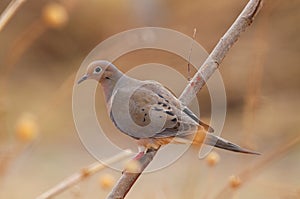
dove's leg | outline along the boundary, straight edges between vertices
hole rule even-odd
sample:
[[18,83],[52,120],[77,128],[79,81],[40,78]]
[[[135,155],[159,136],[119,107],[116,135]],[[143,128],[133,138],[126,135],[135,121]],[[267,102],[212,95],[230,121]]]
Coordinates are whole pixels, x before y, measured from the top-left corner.
[[145,155],[146,148],[143,146],[138,146],[138,151],[139,151],[137,155],[132,159],[137,160],[139,160],[142,156],[143,158],[144,153]]
[[[138,146],[138,151],[139,151],[135,157],[133,159],[134,161],[138,161],[145,155],[146,149],[144,146]],[[122,172],[122,175],[125,171],[126,173],[126,169],[125,168]]]

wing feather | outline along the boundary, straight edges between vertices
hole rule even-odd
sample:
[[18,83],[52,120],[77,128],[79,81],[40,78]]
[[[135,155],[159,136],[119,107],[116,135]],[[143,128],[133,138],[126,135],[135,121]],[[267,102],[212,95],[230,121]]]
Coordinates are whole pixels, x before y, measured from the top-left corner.
[[178,137],[189,135],[195,133],[199,127],[199,125],[203,127],[210,132],[214,131],[210,126],[201,121],[193,112],[186,107],[182,105],[180,101],[167,89],[163,86],[157,82],[151,81],[145,81],[145,83],[133,93],[130,101],[132,109],[131,110],[131,114],[133,121],[137,124],[141,126],[146,126],[151,122],[150,115],[150,111],[157,111],[166,118],[166,121],[163,129],[151,137],[165,137],[180,136]]

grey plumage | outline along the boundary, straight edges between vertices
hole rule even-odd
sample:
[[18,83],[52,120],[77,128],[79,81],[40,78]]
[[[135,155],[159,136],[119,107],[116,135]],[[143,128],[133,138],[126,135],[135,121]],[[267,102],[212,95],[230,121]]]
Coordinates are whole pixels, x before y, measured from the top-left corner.
[[[245,149],[213,134],[214,129],[202,121],[189,109],[185,106],[167,89],[159,83],[154,81],[142,81],[131,78],[125,75],[115,67],[112,63],[105,61],[95,61],[89,65],[87,72],[79,83],[87,79],[95,79],[102,85],[106,99],[108,111],[112,120],[117,128],[125,134],[138,140],[138,144],[142,145],[147,148],[152,147],[159,147],[170,142],[181,143],[188,143],[201,142],[224,149],[237,152],[255,154],[259,153]],[[199,134],[203,135],[204,140],[193,141],[194,135]]]

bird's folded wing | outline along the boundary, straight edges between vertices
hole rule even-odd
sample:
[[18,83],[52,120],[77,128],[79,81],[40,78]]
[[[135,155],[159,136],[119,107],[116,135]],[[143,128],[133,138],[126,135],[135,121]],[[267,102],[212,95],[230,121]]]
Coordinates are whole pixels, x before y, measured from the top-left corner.
[[175,101],[176,99],[177,104],[180,104],[181,108],[179,109],[182,111],[186,114],[192,119],[200,125],[204,127],[204,129],[208,131],[209,132],[214,132],[214,129],[210,126],[204,122],[199,119],[188,107],[181,105],[181,103],[175,96],[173,92],[159,83],[155,81],[147,81],[153,84],[149,84],[149,86],[148,87],[155,92],[161,92],[162,96],[163,94],[167,95],[168,98],[173,98],[174,100],[171,101]]
[[186,108],[183,108],[183,112],[186,114],[196,122],[200,125],[204,127],[205,129],[206,130],[211,133],[215,132],[214,131],[214,129],[210,126],[204,122],[199,119],[188,107],[184,107]]
[[134,92],[130,99],[130,114],[132,118],[135,123],[141,126],[145,126],[152,122],[150,115],[157,117],[163,118],[165,119],[165,123],[162,129],[153,136],[152,134],[151,137],[156,137],[183,136],[194,133],[199,126],[199,125],[203,126],[206,130],[210,129],[211,132],[212,128],[198,119],[196,115],[191,112],[187,107],[183,107],[178,99],[168,90],[160,84],[156,82],[150,81],[144,84]]

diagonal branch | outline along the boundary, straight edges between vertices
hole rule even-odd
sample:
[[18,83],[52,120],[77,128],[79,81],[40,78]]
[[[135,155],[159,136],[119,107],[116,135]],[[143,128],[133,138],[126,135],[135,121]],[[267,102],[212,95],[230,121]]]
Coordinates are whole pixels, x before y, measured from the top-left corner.
[[[94,174],[106,168],[107,166],[97,161],[98,162],[93,163],[77,172],[62,181],[52,188],[43,193],[36,198],[37,199],[47,199],[52,198],[57,195],[63,192],[69,188],[75,185]],[[126,158],[130,156],[131,152],[130,150],[126,150],[104,161],[108,164],[114,163]]]
[[5,10],[3,12],[0,17],[0,33],[1,31],[11,18],[16,12],[20,7],[26,0],[12,0]]
[[[259,174],[260,171],[268,165],[273,163],[276,160],[281,158],[294,147],[298,145],[300,142],[300,135],[299,135],[295,137],[297,138],[291,138],[289,139],[278,147],[274,147],[264,158],[255,164],[250,166],[243,170],[237,175],[241,180],[242,185],[249,182],[254,176]],[[219,191],[215,198],[215,199],[228,198],[233,198],[234,190],[228,183],[224,188]]]
[[[220,40],[206,60],[184,90],[179,99],[183,104],[188,105],[194,97],[197,92],[204,86],[207,80],[211,77],[214,72],[219,66],[222,61],[229,50],[238,39],[243,31],[244,32],[247,27],[251,25],[256,15],[259,11],[262,5],[262,0],[250,0],[242,12],[224,35]],[[156,154],[157,150],[152,150],[148,152],[139,160],[141,164],[142,170],[138,173],[134,173],[124,172],[123,174],[110,193],[106,199],[123,199],[144,170],[150,163]]]
[[144,170],[150,163],[152,161],[158,150],[148,150],[146,154],[138,160],[141,166],[140,171],[136,173],[132,173],[124,171],[123,174],[116,184],[113,188],[107,199],[123,199],[136,181],[141,174]]
[[262,5],[262,0],[250,0],[244,9],[232,25],[223,36],[219,41],[213,50],[197,72],[184,90],[179,99],[183,104],[188,105],[200,89],[205,85],[207,80],[211,77],[214,72],[219,66],[222,61],[229,50],[238,39],[241,33],[245,31],[247,27],[251,25],[255,17]]

